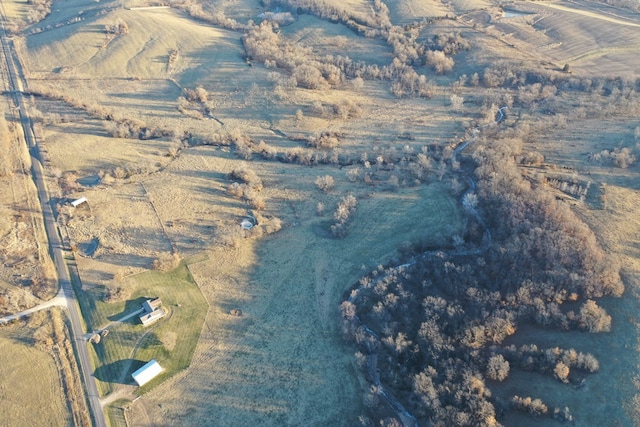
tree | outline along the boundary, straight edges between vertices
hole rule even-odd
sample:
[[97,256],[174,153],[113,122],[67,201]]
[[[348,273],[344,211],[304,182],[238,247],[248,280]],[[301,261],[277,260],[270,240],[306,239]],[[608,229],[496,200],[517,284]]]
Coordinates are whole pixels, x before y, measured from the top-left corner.
[[450,105],[452,110],[455,111],[461,111],[463,106],[464,101],[464,97],[461,96],[456,94],[452,94],[450,97]]
[[579,315],[579,320],[581,328],[590,332],[608,332],[611,328],[611,316],[607,315],[606,311],[602,308],[598,306],[594,300],[587,300],[580,310]]
[[507,362],[501,354],[490,356],[487,364],[486,373],[487,378],[497,381],[502,381],[507,378],[510,370],[510,366],[508,360]]
[[428,50],[426,56],[427,64],[433,68],[438,74],[444,74],[452,70],[455,63],[453,59],[446,56],[444,52],[440,51],[436,51]]
[[568,379],[570,372],[570,368],[566,364],[562,362],[558,362],[555,367],[554,369],[554,373],[556,377],[557,378],[561,381],[565,383],[568,383]]

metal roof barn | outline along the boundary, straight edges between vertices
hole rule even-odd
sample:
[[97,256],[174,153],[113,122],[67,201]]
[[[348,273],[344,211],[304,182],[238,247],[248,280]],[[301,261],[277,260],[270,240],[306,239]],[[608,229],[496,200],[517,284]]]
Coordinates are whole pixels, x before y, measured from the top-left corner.
[[139,386],[142,386],[150,381],[158,375],[164,370],[158,363],[155,359],[153,359],[147,363],[136,371],[131,374],[133,378]]
[[83,203],[88,202],[85,196],[80,198],[75,200],[71,202],[71,203],[74,208],[79,206],[79,205]]

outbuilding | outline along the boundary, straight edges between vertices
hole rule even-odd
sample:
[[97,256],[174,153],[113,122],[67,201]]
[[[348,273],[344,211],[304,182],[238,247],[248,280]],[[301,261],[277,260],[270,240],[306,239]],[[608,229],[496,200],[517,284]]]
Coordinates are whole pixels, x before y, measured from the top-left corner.
[[88,202],[86,198],[87,197],[81,197],[81,198],[74,200],[71,203],[71,205],[75,208],[84,203],[86,203]]
[[133,378],[138,385],[138,386],[142,386],[147,383],[160,374],[164,370],[155,359],[153,359],[147,363],[143,366],[131,374]]

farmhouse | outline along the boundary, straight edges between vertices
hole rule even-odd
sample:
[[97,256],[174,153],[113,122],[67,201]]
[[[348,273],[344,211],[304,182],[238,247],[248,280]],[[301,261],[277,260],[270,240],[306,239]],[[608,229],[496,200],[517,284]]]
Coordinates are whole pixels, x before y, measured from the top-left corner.
[[145,327],[155,322],[163,317],[166,313],[162,307],[162,303],[160,298],[154,298],[143,302],[142,307],[143,312],[139,316],[141,322]]
[[142,386],[150,381],[158,375],[164,370],[155,359],[153,359],[134,372],[132,374],[133,380],[139,385],[137,386]]

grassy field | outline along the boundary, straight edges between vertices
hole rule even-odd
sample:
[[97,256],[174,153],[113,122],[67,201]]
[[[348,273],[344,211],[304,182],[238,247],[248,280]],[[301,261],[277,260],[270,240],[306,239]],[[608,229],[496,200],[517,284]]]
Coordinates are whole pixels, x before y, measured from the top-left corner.
[[640,23],[637,14],[621,9],[593,2],[522,2],[514,5],[515,10],[526,12],[526,16],[518,16],[511,18],[502,18],[498,11],[491,23],[509,41],[514,43],[521,48],[525,46],[533,53],[562,67],[567,63],[576,71],[580,70],[587,75],[633,75],[638,68],[638,58],[635,53],[640,45],[638,30]]
[[0,355],[3,361],[0,368],[0,416],[3,424],[8,426],[21,425],[68,426],[73,422],[69,409],[65,400],[66,396],[61,391],[61,385],[62,379],[52,355],[40,346],[34,345],[35,341],[34,335],[40,326],[35,322],[21,322],[0,328]]
[[[461,218],[454,198],[447,195],[439,183],[417,191],[377,194],[360,201],[352,230],[347,238],[339,241],[317,236],[327,217],[316,217],[314,200],[296,201],[298,194],[291,189],[289,198],[296,220],[277,235],[257,244],[246,242],[234,251],[218,250],[212,252],[209,259],[190,268],[211,306],[192,366],[188,371],[147,394],[133,406],[133,423],[181,423],[189,413],[189,419],[215,419],[222,425],[257,425],[296,424],[303,418],[307,424],[349,425],[356,422],[361,403],[359,397],[361,386],[355,375],[348,346],[343,345],[336,334],[338,318],[337,309],[344,293],[366,270],[393,259],[397,254],[396,249],[404,242],[422,238],[435,245],[460,230]],[[242,317],[229,314],[232,309],[241,309]],[[159,414],[153,409],[162,403],[164,414]],[[166,393],[176,393],[171,402],[165,399]],[[200,405],[205,398],[209,404]]]

